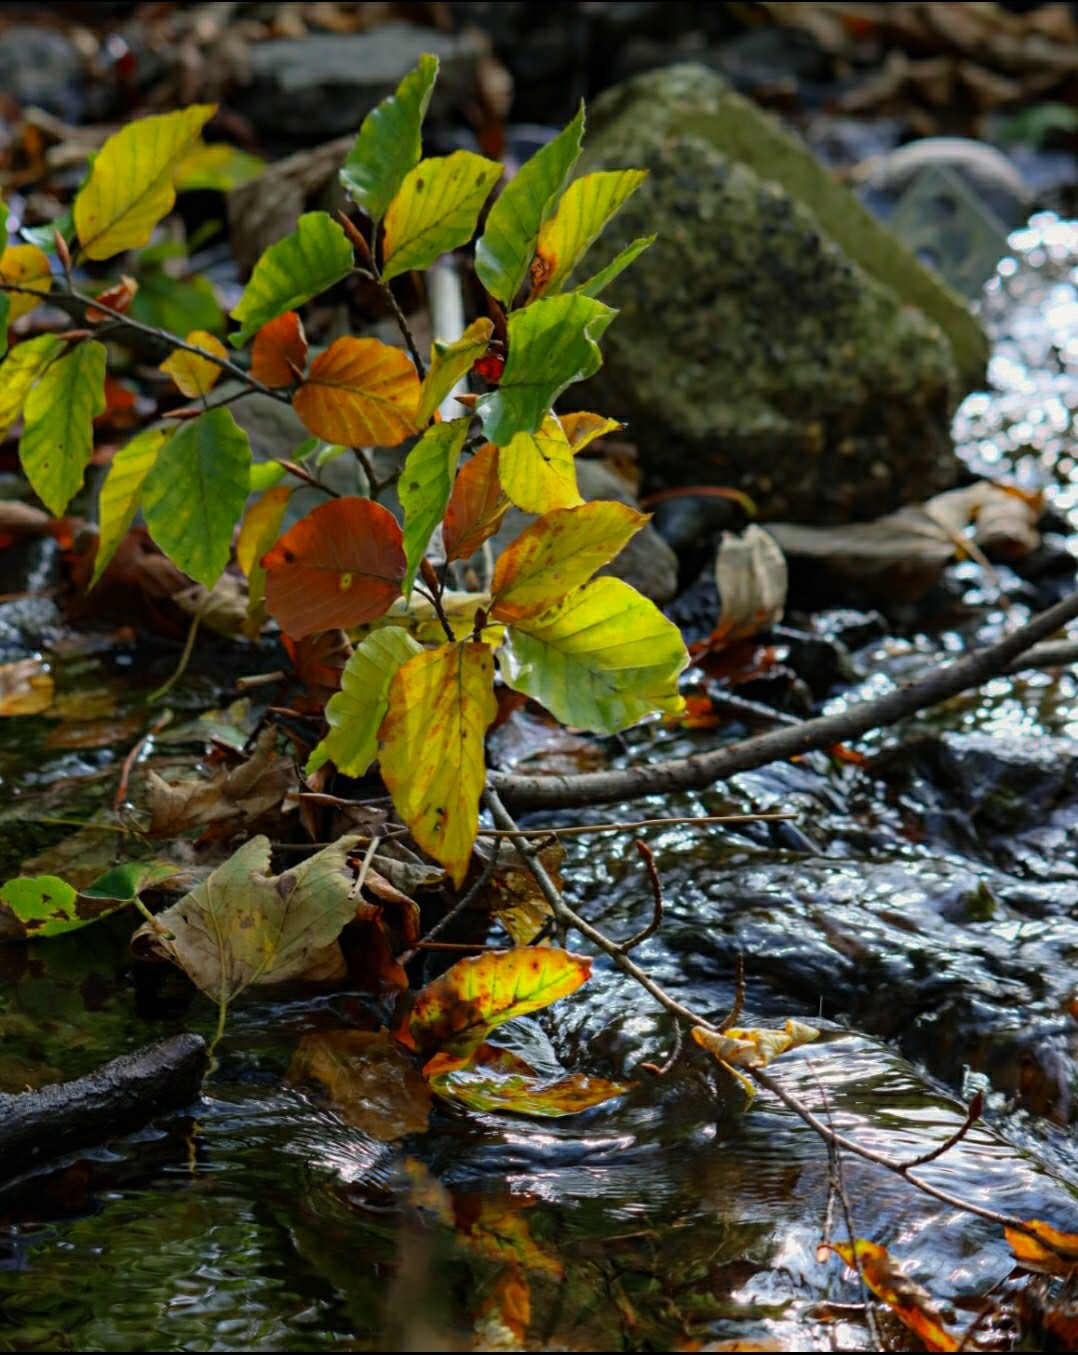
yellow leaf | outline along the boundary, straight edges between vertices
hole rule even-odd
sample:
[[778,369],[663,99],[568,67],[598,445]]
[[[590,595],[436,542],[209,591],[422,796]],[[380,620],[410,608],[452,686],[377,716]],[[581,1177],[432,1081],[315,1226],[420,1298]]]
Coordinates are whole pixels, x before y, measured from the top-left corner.
[[467,871],[478,828],[479,801],[485,779],[484,734],[498,712],[493,692],[493,651],[485,644],[457,641],[415,656],[398,670],[389,687],[389,709],[379,734],[382,773],[397,809],[420,846],[444,866],[459,888]]
[[[617,501],[598,501],[549,512],[519,534],[498,558],[491,586],[492,597],[491,618],[513,624],[526,620],[554,606],[616,556],[647,520],[646,516]],[[507,449],[503,449],[499,460],[504,461]]]
[[540,229],[536,253],[531,265],[532,298],[558,292],[605,226],[647,175],[643,170],[603,171],[585,175],[571,183],[562,197],[556,214],[547,220]]
[[1026,1225],[1038,1235],[1033,1237],[1016,1229],[1004,1228],[1005,1236],[1018,1261],[1025,1269],[1055,1276],[1070,1277],[1078,1265],[1078,1234],[1065,1233],[1040,1220],[1029,1220]]
[[248,580],[248,626],[244,628],[248,634],[257,632],[265,618],[263,603],[266,583],[266,571],[259,562],[276,542],[292,490],[285,486],[276,486],[268,490],[248,508],[242,523],[236,545],[236,560]]
[[502,166],[472,152],[460,150],[447,157],[425,159],[408,172],[388,209],[385,220],[383,277],[388,280],[408,270],[428,268],[439,256],[469,242],[484,202],[502,173]]
[[372,338],[340,337],[312,362],[309,374],[292,401],[296,413],[309,431],[328,442],[348,446],[395,446],[417,431],[417,413],[421,385],[414,365],[403,352]]
[[856,1243],[832,1243],[831,1247],[851,1268],[856,1269],[854,1247],[867,1285],[921,1341],[929,1351],[950,1352],[959,1350],[959,1343],[944,1327],[929,1293],[906,1276],[884,1247],[863,1239],[857,1239]]
[[430,363],[423,384],[417,422],[422,426],[426,424],[459,381],[486,352],[493,332],[493,324],[489,319],[479,318],[472,323],[456,341],[448,344],[432,344]]
[[719,1061],[735,1067],[748,1068],[764,1068],[782,1053],[818,1039],[819,1031],[803,1022],[788,1020],[783,1030],[760,1028],[730,1028],[720,1034],[697,1027],[693,1028],[693,1038]]
[[[38,248],[32,244],[10,245],[0,253],[0,281],[32,289],[45,295],[50,289],[52,284],[51,270],[48,257]],[[9,324],[29,313],[39,302],[39,298],[18,293],[10,293]]]
[[[181,349],[176,349],[158,368],[169,375],[181,393],[189,398],[201,397],[209,392],[222,374],[222,369],[208,359]],[[206,331],[196,330],[186,335],[186,342],[223,359],[227,357],[227,350],[220,340]]]
[[551,414],[545,418],[540,429],[534,433],[520,432],[499,450],[498,473],[501,485],[510,501],[523,511],[538,514],[579,505],[583,502],[578,490],[574,454],[557,416]]
[[145,118],[127,125],[107,140],[94,161],[90,177],[75,199],[74,217],[79,240],[86,257],[103,261],[124,250],[137,248],[147,243],[155,226],[171,209],[175,200],[173,177],[180,162],[195,143],[203,127],[216,111],[216,105],[193,105],[181,111]]
[[580,452],[594,440],[611,432],[620,431],[623,426],[618,420],[582,411],[559,415],[562,426],[574,455]]

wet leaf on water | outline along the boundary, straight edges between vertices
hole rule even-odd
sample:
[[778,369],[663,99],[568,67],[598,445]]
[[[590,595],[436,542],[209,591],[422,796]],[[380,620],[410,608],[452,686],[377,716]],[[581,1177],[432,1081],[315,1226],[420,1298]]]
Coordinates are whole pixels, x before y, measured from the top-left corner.
[[0,717],[35,715],[47,710],[53,702],[55,689],[53,678],[40,658],[27,658],[0,665]]
[[472,323],[457,340],[448,344],[433,344],[427,374],[423,381],[417,421],[421,427],[428,422],[457,383],[487,350],[493,331],[493,324],[488,318],[479,318]]
[[302,379],[307,360],[308,344],[300,317],[296,311],[288,311],[261,326],[254,338],[250,371],[252,378],[271,388],[290,386]]
[[[193,399],[207,395],[222,375],[222,368],[208,358],[177,347],[158,369],[168,375],[182,394]],[[186,335],[186,342],[222,359],[227,357],[227,351],[223,343],[208,331],[195,329]]]
[[280,757],[274,752],[275,730],[267,729],[260,738],[251,756],[238,766],[218,771],[212,778],[168,783],[152,770],[147,772],[150,814],[149,836],[171,837],[191,829],[234,820],[250,821],[278,806],[296,781],[291,758]]
[[81,248],[88,259],[105,260],[124,250],[139,248],[148,242],[154,227],[171,209],[175,200],[173,181],[176,168],[197,140],[203,127],[216,111],[216,105],[193,105],[181,111],[144,118],[130,123],[108,139],[97,154],[87,181],[74,200],[74,219]]
[[428,268],[442,255],[465,244],[472,238],[482,207],[502,172],[502,165],[473,152],[460,150],[448,156],[424,159],[407,172],[386,212],[382,276],[387,281],[406,271]]
[[330,443],[351,446],[394,446],[418,431],[417,413],[420,395],[419,375],[407,354],[374,338],[340,337],[314,359],[307,376],[293,398],[293,408],[307,430]]
[[165,863],[139,862],[115,867],[80,891],[62,879],[48,875],[13,878],[0,887],[0,904],[3,912],[17,920],[26,939],[46,938],[60,935],[85,926],[128,906],[143,891],[179,873],[179,868]]
[[195,889],[137,931],[131,943],[137,955],[170,959],[185,971],[198,988],[224,1008],[246,987],[338,974],[344,969],[336,939],[354,913],[351,870],[346,860],[360,839],[344,838],[279,876],[270,876],[271,843],[261,835],[249,841]]
[[453,1206],[458,1240],[475,1252],[490,1260],[523,1267],[527,1270],[543,1273],[556,1280],[563,1280],[565,1273],[564,1265],[539,1247],[535,1240],[523,1211],[535,1205],[534,1199],[524,1196],[500,1195],[458,1194],[454,1196]]
[[485,779],[484,737],[497,712],[493,691],[493,652],[489,645],[473,642],[454,642],[417,655],[399,667],[390,682],[387,713],[379,731],[381,771],[396,808],[420,847],[444,866],[458,887],[466,874],[478,827],[479,802]]
[[342,938],[349,984],[358,991],[379,996],[389,993],[403,992],[410,987],[408,975],[397,959],[383,924],[380,908],[376,905],[359,903],[356,919],[350,923]]
[[473,1324],[476,1338],[476,1348],[485,1351],[522,1349],[531,1319],[531,1290],[523,1267],[514,1265],[506,1268],[487,1291],[475,1316]]
[[493,951],[461,960],[420,992],[405,1030],[397,1035],[424,1059],[424,1073],[431,1077],[464,1067],[492,1030],[505,1022],[547,1006],[579,988],[590,976],[592,959],[552,947],[522,947],[501,951]]
[[1036,1234],[1035,1238],[1014,1228],[1004,1228],[1005,1236],[1019,1264],[1027,1270],[1065,1278],[1071,1276],[1078,1265],[1078,1234],[1063,1232],[1040,1220],[1027,1220],[1027,1226]]
[[[515,946],[528,946],[548,926],[553,914],[530,866],[516,850],[505,846],[503,840],[488,884],[477,902],[491,911],[509,934]],[[561,867],[565,857],[565,849],[558,840],[540,848],[538,854],[542,865],[557,887],[562,887]],[[476,854],[482,862],[488,861],[492,848],[481,840],[476,846]]]
[[[619,502],[598,501],[550,511],[522,531],[498,558],[491,586],[490,618],[513,625],[535,617],[560,602],[618,554],[647,521],[646,516]],[[500,463],[504,464],[511,447],[500,450]]]
[[443,527],[443,539],[448,561],[466,560],[488,539],[496,533],[511,503],[502,488],[499,477],[499,450],[488,442],[459,470],[446,509]]
[[242,328],[229,339],[234,347],[241,347],[265,325],[323,292],[348,275],[354,264],[352,248],[341,226],[324,212],[310,212],[299,217],[295,232],[267,248],[257,262],[239,303],[230,313]]
[[624,1094],[630,1089],[630,1084],[618,1083],[580,1073],[568,1073],[558,1077],[541,1076],[523,1059],[510,1050],[483,1043],[474,1051],[467,1065],[431,1078],[431,1085],[437,1094],[479,1111],[499,1111],[539,1118],[557,1118],[580,1113]]
[[867,1285],[921,1341],[929,1351],[950,1352],[959,1350],[959,1342],[944,1327],[930,1294],[903,1274],[897,1263],[884,1247],[864,1239],[857,1239],[855,1243],[831,1243],[831,1247],[850,1267],[855,1269],[854,1247]]
[[340,498],[318,506],[286,532],[261,561],[267,573],[266,600],[269,611],[292,638],[299,639],[319,631],[363,624],[382,616],[400,594],[406,567],[401,528],[389,510],[365,498]]
[[318,1083],[328,1092],[334,1109],[346,1123],[383,1142],[392,1142],[409,1134],[426,1132],[433,1094],[408,1053],[384,1031],[344,1030],[313,1032],[303,1037],[291,1062],[287,1079],[293,1084]]

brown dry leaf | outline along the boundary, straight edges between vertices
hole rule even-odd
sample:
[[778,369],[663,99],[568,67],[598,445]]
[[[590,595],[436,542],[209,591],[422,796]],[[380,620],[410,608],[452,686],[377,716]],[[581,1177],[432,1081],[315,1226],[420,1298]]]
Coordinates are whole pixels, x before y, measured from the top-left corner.
[[376,1032],[345,1030],[312,1032],[302,1038],[291,1063],[287,1078],[292,1084],[316,1082],[327,1090],[334,1109],[346,1123],[383,1142],[391,1142],[409,1134],[426,1132],[434,1096],[409,1054],[383,1030]]
[[[498,853],[497,863],[479,903],[494,913],[516,946],[530,945],[547,926],[552,916],[552,911],[536,880],[533,872],[519,852],[503,844]],[[565,855],[564,847],[557,840],[539,849],[539,860],[560,890],[561,884],[561,868]],[[476,851],[482,861],[488,861],[493,848],[480,839]]]
[[228,770],[222,769],[209,780],[168,783],[152,771],[147,773],[151,819],[147,832],[150,836],[170,837],[189,829],[236,819],[252,820],[280,804],[296,781],[292,760],[277,756],[273,750],[275,731],[268,728],[260,737],[250,758],[239,766]]
[[28,658],[0,665],[0,717],[34,715],[47,710],[53,702],[55,688],[53,679],[41,658]]
[[347,971],[351,984],[360,991],[377,995],[406,991],[410,987],[407,973],[397,959],[387,937],[380,907],[362,902],[356,910],[356,918],[348,927],[340,940],[345,952]]
[[218,635],[233,638],[243,633],[247,617],[247,590],[245,581],[233,574],[225,573],[217,581],[211,591],[201,584],[194,584],[173,595],[172,600],[182,611],[193,618],[198,616],[200,626]]
[[959,1343],[945,1328],[929,1293],[902,1273],[897,1263],[883,1246],[858,1238],[856,1243],[834,1243],[830,1246],[850,1267],[855,1269],[854,1246],[867,1285],[921,1341],[929,1351],[958,1351]]

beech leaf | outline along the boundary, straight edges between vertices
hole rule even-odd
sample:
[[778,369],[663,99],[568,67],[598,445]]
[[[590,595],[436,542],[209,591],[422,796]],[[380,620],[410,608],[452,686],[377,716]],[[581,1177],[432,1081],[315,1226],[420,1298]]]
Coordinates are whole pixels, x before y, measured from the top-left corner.
[[216,105],[194,105],[176,112],[148,117],[131,123],[107,139],[94,160],[88,180],[74,200],[74,220],[83,253],[91,260],[105,260],[124,250],[139,248],[147,243],[155,226],[171,209],[175,200],[174,175],[178,165],[195,143],[204,125],[216,111]]
[[556,213],[544,223],[539,233],[535,256],[531,264],[532,297],[557,294],[606,225],[646,177],[645,170],[599,171],[582,176],[569,185],[562,196]]
[[278,485],[267,489],[246,511],[236,543],[236,560],[248,580],[247,623],[244,628],[246,634],[256,634],[267,616],[264,604],[266,581],[266,572],[261,563],[264,556],[276,542],[292,493],[290,487]]
[[50,290],[52,285],[51,265],[47,256],[33,244],[8,245],[0,254],[0,281],[32,289],[41,293],[40,298],[20,293],[3,293],[8,304],[7,321],[0,325],[0,329],[6,337],[7,323],[11,323],[32,311]]
[[365,117],[357,137],[340,172],[340,180],[349,195],[376,223],[380,221],[400,188],[405,176],[419,161],[421,154],[421,129],[437,76],[439,64],[435,55],[423,54],[415,68],[403,78],[394,94],[383,100]]
[[233,531],[248,499],[251,455],[247,433],[238,427],[229,409],[218,407],[185,424],[162,444],[143,484],[143,508],[147,527],[154,540],[183,572],[211,589],[228,563]]
[[308,346],[302,323],[297,312],[289,310],[262,325],[255,336],[252,348],[251,375],[254,379],[271,388],[290,386],[301,380],[307,361]]
[[610,264],[574,289],[576,293],[591,297],[596,297],[644,252],[656,240],[657,235],[653,234],[635,239],[617,254]]
[[583,411],[576,411],[560,415],[559,419],[574,455],[586,448],[592,441],[611,432],[620,431],[623,426],[618,420]]
[[133,862],[111,869],[80,891],[56,876],[19,877],[8,881],[0,888],[0,913],[16,918],[26,940],[48,938],[76,930],[130,905],[141,891],[179,873],[179,868],[173,865],[151,862]]
[[261,561],[266,571],[266,606],[289,636],[298,639],[322,630],[363,624],[383,615],[400,594],[406,567],[401,528],[389,510],[367,499],[349,497],[319,505],[285,533]]
[[457,383],[486,351],[493,332],[493,324],[489,319],[479,318],[472,323],[456,341],[446,345],[432,344],[430,363],[422,386],[417,421],[421,427],[428,422]]
[[404,513],[403,540],[407,563],[403,590],[406,597],[410,594],[419,567],[434,532],[443,519],[452,490],[461,451],[468,433],[470,419],[466,417],[450,422],[432,425],[407,454],[398,486],[398,493]]
[[267,248],[257,262],[239,302],[229,314],[242,325],[239,332],[229,337],[233,347],[240,347],[266,324],[311,299],[347,276],[354,264],[353,250],[341,226],[323,211],[300,215],[295,232]]
[[[222,374],[221,367],[209,359],[182,349],[175,349],[165,361],[161,363],[159,369],[169,375],[182,394],[189,398],[197,398],[205,395],[210,391]],[[221,358],[227,357],[227,350],[218,338],[204,330],[194,330],[186,335],[186,342]]]
[[1027,1220],[1027,1226],[1035,1233],[1035,1237],[1012,1227],[1004,1227],[1005,1237],[1020,1265],[1031,1271],[1063,1278],[1070,1278],[1078,1266],[1078,1234],[1062,1232],[1041,1220]]
[[19,344],[10,351],[0,368],[0,438],[5,437],[20,416],[30,390],[50,364],[65,348],[64,342],[53,334],[43,334]]
[[947,1331],[929,1293],[904,1274],[886,1248],[864,1239],[858,1239],[853,1243],[830,1243],[831,1247],[851,1269],[856,1269],[855,1253],[868,1288],[889,1307],[906,1327],[915,1333],[928,1351],[949,1352],[960,1350],[959,1340]]
[[488,539],[495,534],[511,504],[501,486],[499,475],[499,450],[492,444],[485,444],[460,470],[455,479],[443,522],[443,539],[447,560],[467,559]]
[[330,698],[324,713],[331,729],[310,755],[306,768],[308,776],[330,759],[347,776],[361,777],[378,755],[378,731],[388,709],[388,691],[391,680],[404,663],[423,651],[407,632],[395,626],[375,630],[360,643],[349,659],[342,674],[340,691]]
[[93,341],[81,343],[47,367],[27,394],[23,408],[24,426],[19,446],[21,464],[35,492],[54,516],[61,516],[81,486],[93,451],[93,419],[104,412],[106,405],[104,388],[107,353],[103,344]]
[[100,492],[98,509],[99,535],[93,573],[89,587],[94,587],[101,577],[131,525],[138,510],[145,480],[168,434],[166,430],[149,428],[138,434],[114,455]]
[[540,1118],[557,1118],[582,1112],[626,1093],[630,1086],[579,1073],[564,1074],[559,1077],[542,1077],[524,1060],[508,1049],[482,1044],[473,1053],[467,1065],[434,1077],[430,1083],[437,1094],[483,1112],[500,1111]]
[[459,888],[468,869],[477,832],[479,800],[485,780],[484,735],[498,712],[493,692],[493,652],[487,644],[454,641],[417,655],[398,669],[389,686],[388,711],[379,734],[381,771],[397,810],[421,848],[443,865]]
[[408,270],[428,268],[442,255],[468,242],[474,232],[482,206],[502,172],[502,166],[473,152],[461,150],[447,156],[420,161],[405,177],[386,214],[382,276],[387,281]]
[[556,415],[550,414],[544,420],[540,429],[534,433],[519,433],[500,449],[498,473],[502,486],[511,502],[523,511],[537,514],[581,504],[583,500],[579,494],[573,450]]
[[307,377],[293,398],[293,409],[309,431],[328,442],[351,446],[376,445],[394,447],[417,430],[420,383],[415,367],[406,354],[375,339],[346,336],[336,340],[314,359]]
[[498,389],[480,397],[476,407],[488,440],[502,447],[520,432],[533,433],[539,429],[554,400],[573,382],[591,377],[602,365],[598,342],[617,312],[595,300],[575,293],[540,300],[508,317],[508,356]]

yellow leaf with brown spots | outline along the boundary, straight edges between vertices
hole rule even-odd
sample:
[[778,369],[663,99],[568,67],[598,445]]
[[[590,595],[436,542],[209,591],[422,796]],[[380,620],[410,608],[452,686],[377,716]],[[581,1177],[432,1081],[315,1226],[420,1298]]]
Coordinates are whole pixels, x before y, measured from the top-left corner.
[[22,293],[10,293],[9,324],[29,313],[51,288],[52,281],[50,264],[46,255],[33,244],[11,245],[0,252],[0,281],[30,289],[43,295],[39,297]]
[[644,169],[599,172],[585,175],[571,183],[561,198],[557,212],[544,223],[539,232],[536,254],[531,264],[532,298],[557,294],[612,217],[646,177]]

